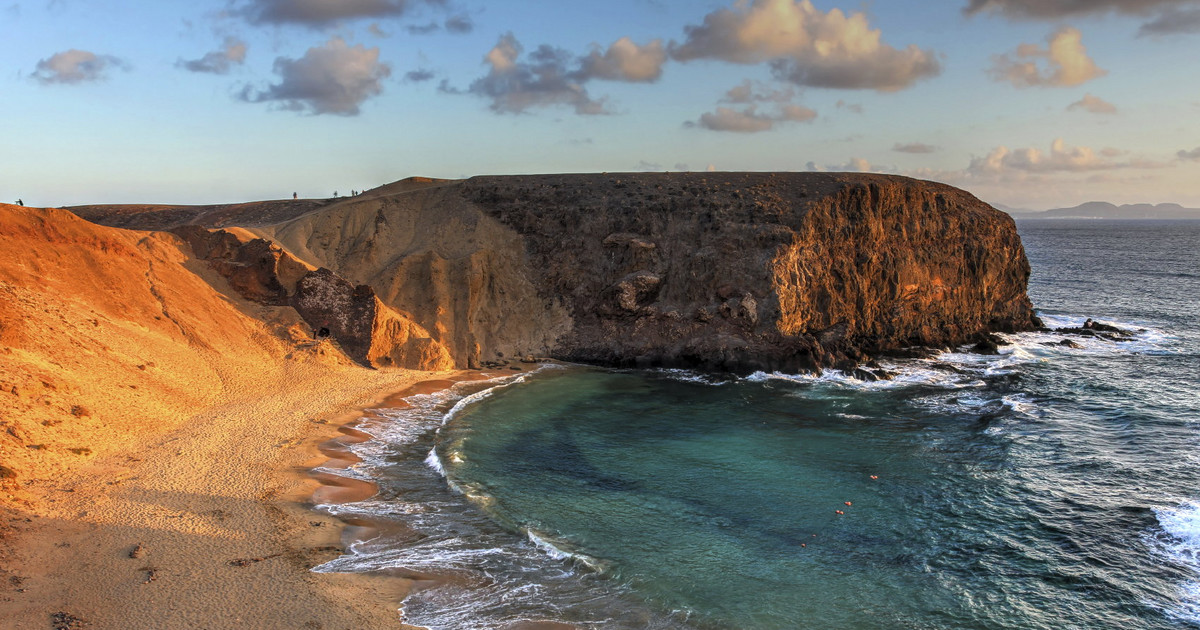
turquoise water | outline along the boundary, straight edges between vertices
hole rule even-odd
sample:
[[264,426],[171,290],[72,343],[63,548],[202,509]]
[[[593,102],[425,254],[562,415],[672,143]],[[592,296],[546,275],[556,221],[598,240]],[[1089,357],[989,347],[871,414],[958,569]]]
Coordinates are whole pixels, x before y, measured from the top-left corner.
[[389,570],[432,579],[405,603],[406,619],[431,628],[502,628],[521,620],[548,619],[601,628],[1200,628],[1200,345],[1195,312],[1200,303],[1200,223],[1055,222],[1020,225],[1034,271],[1030,294],[1050,326],[1078,325],[1088,316],[1138,331],[1130,342],[1077,339],[1080,349],[1056,345],[1062,334],[1013,334],[998,358],[949,352],[933,360],[892,362],[896,380],[866,384],[830,371],[820,376],[761,374],[735,380],[672,371],[626,372],[580,367],[555,368],[412,399],[413,408],[382,413],[362,427],[379,438],[360,447],[364,462],[350,473],[380,482],[382,494],[368,502],[325,508],[341,514],[390,519],[397,530],[361,545],[321,570]]

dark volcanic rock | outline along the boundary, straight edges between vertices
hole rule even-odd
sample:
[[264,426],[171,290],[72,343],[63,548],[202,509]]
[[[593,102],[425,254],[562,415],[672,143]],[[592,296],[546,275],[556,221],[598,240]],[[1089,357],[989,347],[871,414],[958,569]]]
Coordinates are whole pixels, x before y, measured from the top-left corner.
[[229,281],[232,288],[245,298],[267,305],[287,305],[288,291],[280,279],[294,283],[295,279],[307,271],[303,264],[293,258],[276,245],[264,239],[254,239],[243,242],[232,234],[223,230],[210,231],[200,226],[184,226],[171,230],[190,245],[197,258],[208,261],[211,266]]
[[391,366],[432,371],[452,369],[454,364],[449,352],[426,331],[410,319],[380,303],[373,289],[367,285],[355,285],[327,268],[311,270],[277,245],[265,239],[251,239],[244,242],[229,232],[189,225],[175,228],[171,231],[189,244],[197,258],[204,260],[228,281],[229,285],[242,297],[264,305],[293,307],[318,337],[332,337],[351,359],[366,365],[385,367]]
[[797,370],[836,364],[848,358],[911,346],[945,346],[969,342],[982,332],[1028,330],[1037,326],[1025,289],[1030,270],[1012,219],[953,187],[895,176],[801,173],[700,173],[474,177],[461,185],[462,196],[522,235],[539,291],[547,299],[560,299],[568,306],[574,325],[552,353],[566,359],[613,364],[681,366],[737,371],[761,369]]
[[[921,354],[913,348],[941,348],[979,342],[981,333],[1029,330],[1039,327],[1025,290],[1030,270],[1012,219],[965,192],[945,185],[896,176],[838,173],[643,173],[479,177],[415,188],[403,181],[299,215],[300,208],[246,204],[188,216],[187,223],[255,226],[313,266],[330,268],[352,285],[371,285],[385,305],[412,317],[463,366],[527,354],[611,365],[688,367],[736,372],[853,366],[879,354]],[[111,208],[93,213],[137,227],[134,214],[114,214]],[[162,222],[175,211],[159,208],[144,219]],[[287,216],[268,226],[263,220]]]
[[355,361],[367,364],[376,312],[376,301],[374,291],[367,285],[354,285],[328,269],[322,268],[307,274],[298,281],[291,304],[315,330],[327,329],[332,337],[337,339],[343,350]]

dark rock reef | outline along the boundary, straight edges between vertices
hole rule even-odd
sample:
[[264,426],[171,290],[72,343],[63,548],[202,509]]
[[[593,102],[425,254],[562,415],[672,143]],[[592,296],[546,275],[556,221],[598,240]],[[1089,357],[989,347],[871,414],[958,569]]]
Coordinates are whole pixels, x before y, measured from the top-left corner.
[[382,303],[412,318],[463,367],[532,355],[612,365],[685,367],[721,371],[851,369],[877,355],[970,343],[992,350],[990,333],[1035,329],[1039,325],[1025,291],[1030,269],[1012,219],[965,192],[945,185],[895,176],[837,173],[685,173],[498,176],[457,181],[405,180],[333,204],[259,207],[253,204],[201,209],[79,209],[89,220],[166,229],[187,224],[247,227],[314,267],[327,267],[354,285],[369,285]]

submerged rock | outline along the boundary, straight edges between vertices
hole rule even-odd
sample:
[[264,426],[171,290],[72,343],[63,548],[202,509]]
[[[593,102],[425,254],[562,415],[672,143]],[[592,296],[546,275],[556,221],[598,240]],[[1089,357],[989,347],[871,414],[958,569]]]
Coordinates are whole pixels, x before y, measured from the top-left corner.
[[1096,322],[1089,317],[1081,327],[1066,327],[1054,329],[1052,332],[1064,334],[1097,338],[1109,341],[1122,341],[1134,338],[1134,331],[1122,329],[1112,325]]

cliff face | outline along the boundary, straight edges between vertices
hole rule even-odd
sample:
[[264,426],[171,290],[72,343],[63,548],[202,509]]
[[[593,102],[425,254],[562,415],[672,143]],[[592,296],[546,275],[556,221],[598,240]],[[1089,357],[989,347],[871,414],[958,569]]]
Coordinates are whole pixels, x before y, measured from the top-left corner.
[[546,300],[562,300],[572,319],[570,331],[557,341],[556,354],[571,359],[621,364],[691,366],[729,370],[790,370],[853,363],[863,356],[914,345],[938,346],[961,343],[984,331],[1028,329],[1036,323],[1025,289],[1030,270],[1012,220],[962,191],[943,185],[891,176],[848,174],[714,174],[478,177],[462,184],[462,196],[524,237],[535,283]]
[[[914,345],[941,346],[966,342],[985,331],[1030,329],[1037,323],[1025,291],[1029,268],[1012,220],[959,189],[896,176],[812,173],[701,173],[693,174],[621,174],[478,177],[459,182],[401,182],[279,220],[281,211],[254,209],[189,212],[113,213],[114,222],[151,221],[158,227],[176,223],[239,225],[275,242],[304,262],[333,270],[351,282],[371,286],[381,302],[429,332],[462,367],[528,354],[621,365],[696,367],[719,370],[797,370],[853,364],[871,355]],[[103,223],[106,210],[91,208],[86,215]]]
[[194,255],[220,274],[241,297],[266,306],[291,306],[318,338],[329,337],[335,339],[349,358],[363,365],[433,371],[453,369],[454,363],[445,347],[430,337],[429,333],[406,316],[396,312],[379,301],[373,289],[365,284],[355,285],[327,268],[313,269],[269,241],[259,238],[240,239],[233,233],[223,230],[209,230],[193,224],[173,228],[174,233],[188,243]]

